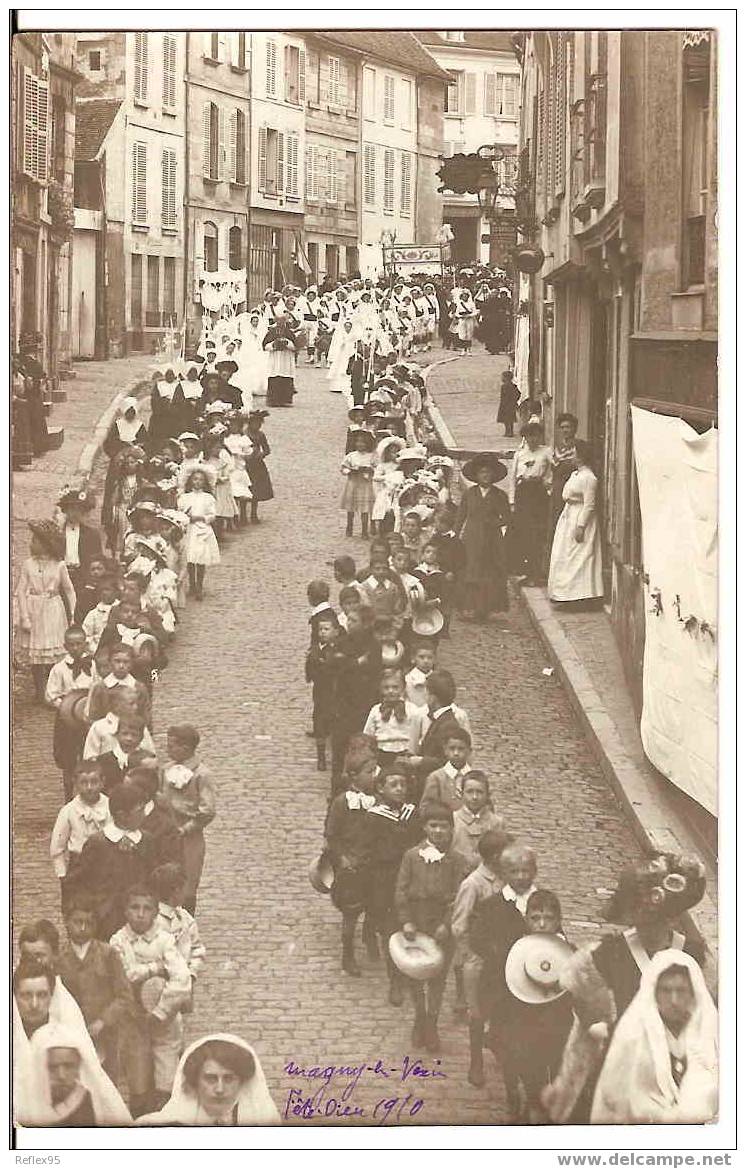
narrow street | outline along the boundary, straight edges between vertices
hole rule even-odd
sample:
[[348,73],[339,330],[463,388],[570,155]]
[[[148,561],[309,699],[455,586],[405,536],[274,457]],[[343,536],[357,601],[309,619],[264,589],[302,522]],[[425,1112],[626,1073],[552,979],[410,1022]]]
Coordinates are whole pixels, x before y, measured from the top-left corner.
[[[329,900],[312,891],[307,875],[308,863],[319,850],[329,779],[316,771],[313,741],[307,738],[311,697],[302,670],[308,639],[305,585],[314,576],[332,577],[327,562],[345,550],[362,562],[367,546],[344,537],[339,468],[346,422],[343,399],[328,393],[324,372],[300,366],[295,409],[273,411],[266,423],[276,499],[261,506],[262,524],[230,539],[219,568],[208,570],[205,603],[188,606],[153,706],[159,751],[169,723],[192,721],[204,734],[200,754],[214,772],[219,813],[207,833],[207,856],[197,915],[209,955],[187,1026],[189,1037],[220,1030],[238,1031],[256,1045],[281,1112],[294,1082],[282,1071],[290,1059],[300,1066],[399,1063],[408,1050],[410,1012],[387,1004],[383,963],[375,968],[362,956],[363,978],[350,980],[339,969],[339,918]],[[596,764],[558,679],[542,674],[547,662],[526,613],[517,601],[506,621],[486,628],[454,622],[451,640],[442,644],[440,660],[460,682],[458,701],[470,711],[475,741],[474,762],[490,774],[495,806],[514,833],[534,846],[539,856],[539,884],[560,894],[569,938],[578,945],[597,935],[597,907],[619,868],[638,855],[638,848]],[[59,778],[50,760],[52,714],[20,703],[17,711],[15,772],[15,928],[33,916],[60,919],[46,843],[61,797]],[[443,1012],[441,1078],[417,1090],[426,1103],[409,1123],[500,1123],[503,1091],[494,1073],[483,1091],[466,1084],[467,1044],[464,1025],[453,1019],[450,991]],[[355,1092],[355,1103],[371,1106],[379,1097],[415,1091],[367,1077]]]

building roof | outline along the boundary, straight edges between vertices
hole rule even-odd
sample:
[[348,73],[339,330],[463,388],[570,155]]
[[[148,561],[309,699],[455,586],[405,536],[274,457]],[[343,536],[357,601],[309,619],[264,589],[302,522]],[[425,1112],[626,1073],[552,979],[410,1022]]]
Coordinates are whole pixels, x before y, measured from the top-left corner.
[[441,32],[430,30],[415,30],[415,35],[422,44],[429,47],[455,49],[461,47],[486,51],[514,53],[514,38],[517,34],[513,31],[503,30],[482,31],[478,30],[465,30],[463,41],[448,41]]
[[76,121],[75,160],[88,161],[96,158],[107,134],[122,103],[116,99],[77,99],[76,104]]
[[450,80],[450,74],[441,67],[413,33],[407,31],[391,30],[331,30],[317,33],[326,40],[351,51],[379,58],[419,75],[426,75],[445,81]]

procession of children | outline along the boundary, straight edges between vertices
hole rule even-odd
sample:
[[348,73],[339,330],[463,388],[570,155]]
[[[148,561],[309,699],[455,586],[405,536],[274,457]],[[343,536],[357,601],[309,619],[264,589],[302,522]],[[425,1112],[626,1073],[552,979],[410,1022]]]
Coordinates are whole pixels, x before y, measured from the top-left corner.
[[[619,1019],[650,981],[682,970],[702,1006],[697,940],[677,932],[679,915],[703,896],[701,866],[684,858],[657,857],[637,875],[637,898],[611,912],[640,968],[623,1006],[611,970],[565,938],[559,897],[542,886],[532,841],[513,831],[459,695],[460,680],[438,662],[444,641],[457,638],[463,622],[504,620],[509,607],[509,497],[497,486],[509,470],[494,453],[477,454],[460,465],[435,443],[428,419],[426,377],[414,357],[432,346],[442,310],[434,285],[373,291],[362,281],[323,297],[313,289],[270,291],[256,311],[206,326],[194,360],[163,361],[153,376],[147,424],[135,398],[124,398],[103,447],[109,459],[98,528],[91,522],[96,502],[86,483],[63,490],[55,519],[31,521],[31,548],[17,589],[18,649],[31,669],[37,699],[55,710],[52,752],[64,798],[48,843],[68,942],[47,919],[21,923],[13,982],[17,1120],[30,1124],[279,1124],[257,1053],[238,1035],[207,1036],[185,1049],[185,1023],[208,954],[200,938],[199,887],[205,856],[205,830],[221,810],[208,767],[200,758],[200,728],[187,720],[168,727],[166,756],[159,758],[153,740],[152,690],[164,679],[185,606],[203,601],[225,546],[254,538],[262,506],[273,497],[262,394],[272,408],[292,406],[297,360],[328,364],[330,389],[341,392],[339,471],[340,544],[332,583],[321,574],[308,584],[310,643],[298,650],[310,689],[309,734],[316,742],[316,781],[329,786],[318,855],[308,858],[311,883],[341,914],[340,977],[361,978],[365,962],[385,965],[391,1011],[411,1009],[410,1054],[439,1053],[450,1027],[468,1034],[469,1060],[460,1073],[478,1090],[492,1074],[483,1054],[489,1051],[504,1082],[509,1123],[544,1123],[603,1119],[616,1104],[601,1071]],[[580,957],[592,961],[612,1003],[606,1015],[584,1011],[583,985],[572,976]],[[453,298],[454,340],[468,353],[477,314],[470,288]],[[686,1020],[678,1030],[668,1104],[677,1117],[687,1073]],[[203,1069],[232,1078],[231,1092],[216,1101],[209,1093]],[[358,531],[367,542],[362,557],[349,554]]]

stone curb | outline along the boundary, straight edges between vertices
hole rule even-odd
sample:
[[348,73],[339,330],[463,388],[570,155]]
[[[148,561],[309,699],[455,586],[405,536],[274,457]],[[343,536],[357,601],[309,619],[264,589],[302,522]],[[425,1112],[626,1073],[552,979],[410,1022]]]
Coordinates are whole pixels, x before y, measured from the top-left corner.
[[[520,594],[532,622],[562,682],[605,776],[629,818],[633,831],[643,848],[698,855],[701,850],[686,825],[670,808],[664,807],[651,779],[628,754],[615,725],[605,708],[582,661],[561,627],[543,590],[521,588]],[[702,935],[715,961],[717,954],[718,920],[717,906],[707,892],[702,902],[689,913],[691,920]],[[441,441],[451,450],[457,445],[438,408],[430,406],[430,417]]]

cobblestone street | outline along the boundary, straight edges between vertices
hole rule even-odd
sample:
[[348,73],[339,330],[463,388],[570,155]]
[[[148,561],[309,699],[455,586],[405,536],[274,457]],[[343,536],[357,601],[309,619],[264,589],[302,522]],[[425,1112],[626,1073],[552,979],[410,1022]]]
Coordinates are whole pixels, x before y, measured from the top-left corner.
[[[211,1031],[237,1031],[257,1047],[280,1112],[295,1081],[283,1074],[284,1063],[395,1066],[409,1052],[410,1010],[387,1005],[384,970],[362,958],[363,979],[349,979],[340,970],[339,918],[329,900],[313,892],[307,877],[308,862],[319,850],[329,779],[316,771],[313,741],[304,735],[310,719],[310,692],[303,679],[303,661],[308,639],[305,585],[311,577],[332,575],[326,563],[342,551],[364,560],[364,542],[345,538],[339,472],[346,423],[343,399],[328,393],[325,373],[300,366],[295,408],[272,411],[266,425],[276,499],[260,508],[261,524],[229,539],[220,566],[207,572],[205,603],[188,606],[153,703],[157,742],[163,750],[168,723],[191,721],[204,733],[200,754],[215,775],[219,813],[207,832],[207,856],[197,914],[208,957],[188,1022],[188,1038]],[[490,774],[495,805],[512,831],[537,848],[540,884],[561,896],[569,939],[580,945],[596,935],[598,906],[620,867],[638,855],[638,847],[600,772],[558,679],[542,673],[548,662],[526,613],[517,600],[507,619],[487,627],[455,623],[439,659],[460,682],[458,700],[472,715],[475,763]],[[27,706],[22,698],[17,713],[14,772],[15,798],[14,861],[16,925],[43,915],[59,921],[55,883],[48,856],[48,835],[63,796],[51,758],[52,713]],[[353,1097],[369,1116],[376,1100],[414,1093],[426,1102],[410,1123],[445,1124],[499,1123],[504,1114],[501,1086],[493,1073],[482,1091],[466,1084],[468,1046],[464,1025],[453,1020],[451,996],[444,1002],[442,1077],[413,1086],[367,1074]],[[438,402],[448,422],[448,395],[479,379],[481,392],[493,392],[500,375],[480,356],[443,367],[438,376]]]

